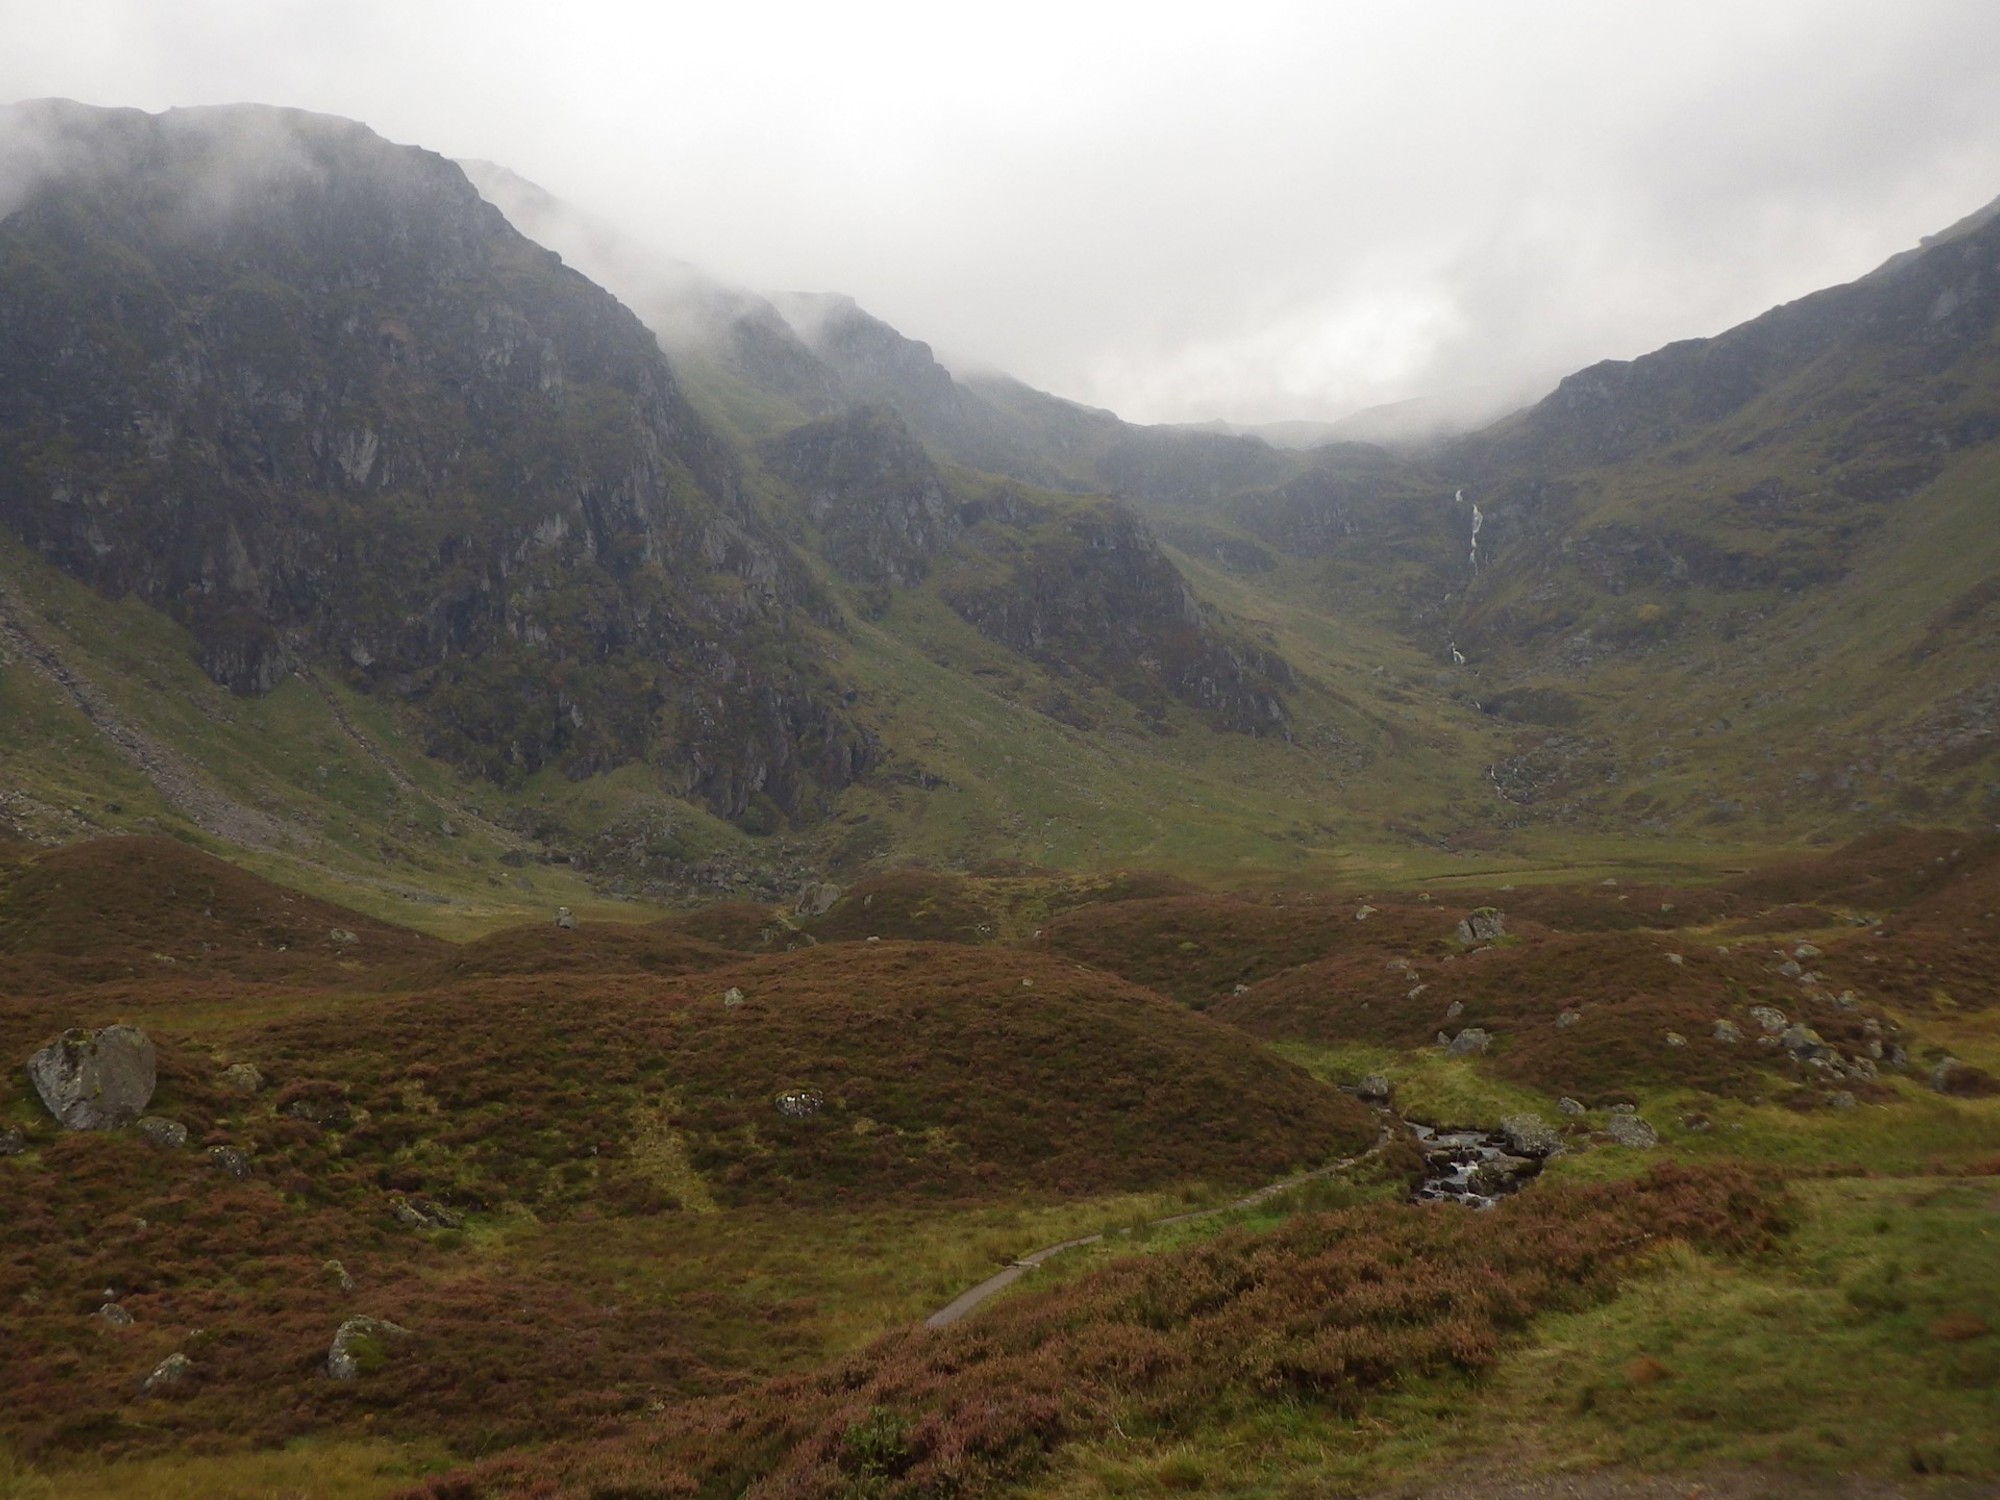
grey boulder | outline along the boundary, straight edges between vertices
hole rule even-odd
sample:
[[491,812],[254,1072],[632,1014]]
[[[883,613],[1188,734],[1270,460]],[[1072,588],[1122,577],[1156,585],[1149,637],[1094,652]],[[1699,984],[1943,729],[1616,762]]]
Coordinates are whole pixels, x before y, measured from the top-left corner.
[[379,1366],[393,1349],[406,1343],[413,1336],[408,1329],[389,1321],[365,1316],[348,1318],[340,1325],[331,1344],[325,1368],[329,1378],[338,1381],[351,1381]]
[[115,1024],[97,1031],[71,1029],[33,1055],[28,1064],[29,1077],[50,1114],[71,1130],[120,1129],[138,1120],[151,1098],[157,1083],[156,1049],[140,1028]]
[[1613,1113],[1607,1121],[1606,1131],[1618,1145],[1641,1149],[1653,1147],[1658,1143],[1657,1131],[1646,1121],[1635,1114]]

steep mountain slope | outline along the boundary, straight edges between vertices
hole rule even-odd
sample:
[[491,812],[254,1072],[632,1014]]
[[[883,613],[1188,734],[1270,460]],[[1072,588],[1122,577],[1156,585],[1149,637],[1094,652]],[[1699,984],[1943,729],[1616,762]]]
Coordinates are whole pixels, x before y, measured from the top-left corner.
[[735,459],[695,415],[643,326],[608,296],[510,229],[448,162],[334,119],[252,108],[141,114],[50,104],[15,108],[4,137],[41,158],[0,229],[0,516],[34,550],[112,596],[134,592],[191,629],[208,673],[241,693],[266,693],[304,661],[421,705],[436,753],[500,779],[555,762],[575,776],[650,757],[681,790],[733,815],[759,794],[788,809],[808,807],[866,767],[868,745],[844,720],[808,640],[828,606],[742,493]]

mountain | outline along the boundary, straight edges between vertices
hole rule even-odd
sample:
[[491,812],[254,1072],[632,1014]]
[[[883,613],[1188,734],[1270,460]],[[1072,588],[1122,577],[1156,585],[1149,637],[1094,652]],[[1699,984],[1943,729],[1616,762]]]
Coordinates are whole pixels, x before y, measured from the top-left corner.
[[[467,828],[482,828],[494,855],[525,852],[681,890],[713,878],[794,880],[798,852],[736,843],[709,815],[757,837],[823,828],[862,781],[936,787],[966,721],[940,734],[901,683],[950,656],[981,717],[1045,709],[1073,725],[1289,737],[1297,677],[1278,649],[1194,594],[1143,519],[1110,498],[967,470],[889,407],[871,403],[861,347],[805,338],[772,302],[585,230],[580,242],[654,327],[508,223],[455,164],[343,120],[251,106],[144,114],[44,101],[7,114],[7,213],[0,223],[0,541],[15,548],[0,588],[26,802],[19,827],[151,828],[180,819],[226,842],[343,863],[371,844],[440,877]],[[236,703],[166,725],[152,644],[144,667],[87,627],[115,600],[145,606]],[[137,800],[57,792],[76,777],[30,723],[82,724]],[[335,745],[379,785],[359,825],[327,794]],[[574,227],[564,209],[498,168],[480,177],[526,221]],[[884,333],[885,367],[964,395],[919,346]],[[284,751],[222,750],[213,727],[251,717],[279,736]],[[447,790],[424,758],[474,779]],[[300,744],[300,706],[324,730]]]
[[794,809],[838,789],[868,764],[867,740],[844,719],[801,631],[831,616],[809,577],[743,495],[736,458],[697,416],[644,327],[606,294],[512,230],[447,161],[330,118],[253,108],[172,111],[160,117],[50,104],[15,108],[5,134],[41,142],[54,160],[0,225],[0,518],[30,549],[109,595],[136,594],[189,628],[209,674],[238,693],[265,693],[303,662],[421,706],[437,754],[495,777],[555,764],[574,776],[654,757],[684,791],[731,815],[757,794]]

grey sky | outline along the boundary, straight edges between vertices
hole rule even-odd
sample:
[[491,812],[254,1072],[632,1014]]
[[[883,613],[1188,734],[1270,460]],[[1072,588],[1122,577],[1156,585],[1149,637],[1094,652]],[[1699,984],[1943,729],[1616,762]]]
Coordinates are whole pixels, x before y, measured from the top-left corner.
[[998,366],[1042,387],[1143,420],[1316,418],[1425,391],[1520,380],[1718,330],[1777,302],[1854,275],[2000,194],[2000,7],[1987,0],[1668,0],[1642,7],[1587,0],[1151,3],[1015,0],[1001,8],[880,0],[708,4],[470,0],[0,0],[0,99],[51,95],[146,108],[255,99],[354,116],[394,139],[500,162],[674,254],[761,289],[841,290],[958,363]]

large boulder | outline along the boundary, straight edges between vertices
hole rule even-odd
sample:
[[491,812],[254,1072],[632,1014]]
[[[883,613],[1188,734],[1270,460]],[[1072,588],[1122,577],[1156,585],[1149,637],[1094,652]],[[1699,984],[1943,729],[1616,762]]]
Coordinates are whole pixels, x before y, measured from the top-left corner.
[[30,1079],[46,1107],[66,1127],[73,1130],[117,1129],[133,1124],[144,1112],[157,1084],[156,1048],[140,1028],[115,1024],[96,1031],[72,1029],[33,1055],[27,1066]]
[[1538,1158],[1555,1154],[1563,1149],[1562,1133],[1534,1113],[1521,1113],[1505,1117],[1501,1122],[1501,1130],[1508,1142],[1509,1151],[1516,1155]]

